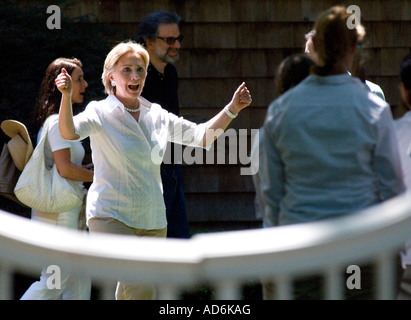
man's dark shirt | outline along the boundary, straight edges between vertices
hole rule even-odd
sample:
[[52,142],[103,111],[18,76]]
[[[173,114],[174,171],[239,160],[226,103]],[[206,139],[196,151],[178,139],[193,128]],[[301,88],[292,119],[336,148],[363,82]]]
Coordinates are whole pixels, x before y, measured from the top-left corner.
[[165,68],[164,75],[157,71],[150,62],[147,72],[147,76],[143,90],[141,95],[150,102],[157,103],[164,109],[179,116],[178,86],[178,78],[177,71],[174,65],[168,63]]
[[[150,63],[147,70],[147,75],[144,87],[141,96],[153,103],[157,103],[164,109],[176,115],[179,115],[178,84],[178,78],[177,71],[174,65],[168,63],[164,70],[164,75],[162,74]],[[174,146],[172,142],[169,146],[170,148],[170,160],[163,162],[169,164],[174,162]]]
[[[175,158],[173,143],[168,145],[169,156],[170,155],[169,161],[166,160],[166,155],[161,167],[161,175],[163,187],[163,194],[166,208],[166,212],[168,224],[167,229],[167,237],[176,238],[190,238],[190,233],[187,212],[186,202],[183,187],[182,180],[181,161],[180,157]],[[146,82],[141,95],[150,102],[157,103],[164,109],[179,116],[178,87],[178,77],[176,68],[172,64],[168,63],[165,68],[164,75],[157,71],[150,62],[147,72]]]

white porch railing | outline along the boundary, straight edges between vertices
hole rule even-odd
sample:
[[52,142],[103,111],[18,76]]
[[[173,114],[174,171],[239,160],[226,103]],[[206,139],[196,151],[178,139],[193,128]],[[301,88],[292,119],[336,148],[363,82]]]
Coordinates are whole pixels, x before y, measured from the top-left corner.
[[13,287],[12,274],[16,271],[37,275],[44,266],[53,265],[63,267],[73,274],[90,276],[102,289],[102,299],[114,299],[113,285],[118,280],[156,284],[159,299],[180,299],[180,293],[205,283],[215,288],[215,299],[241,299],[240,288],[246,281],[263,279],[276,281],[278,289],[277,299],[292,299],[290,283],[297,276],[321,272],[326,276],[326,299],[340,299],[346,283],[341,283],[337,271],[346,269],[349,265],[372,261],[378,265],[378,299],[395,299],[391,258],[411,236],[411,194],[407,193],[379,205],[344,217],[317,222],[275,228],[202,234],[196,235],[188,240],[139,238],[101,234],[91,235],[87,233],[55,227],[26,219],[0,210],[0,299],[10,299]]

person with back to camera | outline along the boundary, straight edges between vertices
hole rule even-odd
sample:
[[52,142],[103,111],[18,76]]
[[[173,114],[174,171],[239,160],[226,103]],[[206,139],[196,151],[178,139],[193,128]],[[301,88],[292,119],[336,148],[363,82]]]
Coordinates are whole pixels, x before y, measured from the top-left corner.
[[[276,69],[275,78],[275,90],[278,97],[293,87],[297,85],[308,76],[314,63],[311,58],[304,54],[294,54],[283,59]],[[265,149],[258,147],[261,145],[264,134],[264,129],[261,127],[258,134],[259,139],[254,141],[251,151],[251,157],[258,159],[251,162],[253,164],[258,164],[259,167],[254,169],[253,172],[257,172],[252,176],[254,187],[256,192],[255,201],[256,218],[261,218],[263,223],[263,227],[269,227],[278,224],[274,221],[271,221],[272,216],[263,212],[269,208],[265,208],[262,197],[260,187],[261,176],[265,174],[261,169],[264,169],[259,162],[264,159]]]
[[[262,147],[266,149],[265,160],[261,162],[267,175],[262,176],[261,187],[265,204],[269,206],[273,221],[278,221],[278,225],[287,225],[340,217],[380,203],[401,193],[405,190],[390,106],[383,100],[366,90],[360,80],[349,75],[347,71],[351,66],[356,52],[358,41],[357,29],[347,29],[347,19],[351,16],[343,6],[335,6],[320,14],[315,23],[316,33],[312,39],[318,59],[312,73],[297,86],[289,90],[270,104],[264,123],[264,137]],[[365,266],[361,268],[361,290],[347,290],[347,299],[369,299],[373,296],[374,287],[371,268]],[[321,297],[321,279],[311,278],[305,279],[295,286],[295,298],[300,299],[317,299]]]
[[[278,97],[297,85],[309,75],[314,62],[306,54],[294,54],[283,59],[277,68],[275,76],[275,86]],[[256,194],[255,197],[255,209],[257,218],[262,219],[262,224],[263,228],[272,227],[278,224],[278,222],[271,219],[273,218],[269,211],[269,207],[265,205],[260,188],[261,176],[267,175],[263,168],[266,168],[259,163],[265,159],[265,148],[260,147],[264,138],[264,128],[259,128],[259,139],[254,141],[252,146],[251,157],[258,157],[258,160],[251,161],[252,164],[257,164],[260,166],[252,171],[257,173],[252,176]],[[269,281],[262,281],[263,299],[268,300],[273,299],[275,292],[275,285]]]
[[[35,111],[35,124],[39,130],[38,137],[40,137],[43,125],[47,118],[54,117],[52,124],[48,128],[47,141],[44,149],[46,161],[50,167],[54,162],[60,175],[64,178],[85,182],[93,182],[92,164],[82,166],[85,151],[80,141],[76,142],[68,142],[60,136],[58,125],[58,114],[62,95],[55,85],[55,79],[63,67],[72,78],[72,92],[69,98],[71,103],[83,103],[84,93],[88,85],[84,78],[81,61],[77,59],[58,58],[49,65],[45,73]],[[53,288],[49,289],[47,285],[49,276],[53,275],[44,268],[41,274],[40,280],[31,285],[21,298],[23,300],[90,300],[91,284],[90,279],[76,278],[61,270],[61,289]],[[75,229],[79,229],[79,222],[81,206],[68,212],[52,213],[40,212],[32,208],[32,219],[59,226]]]
[[[403,115],[403,116],[395,121],[395,126],[400,153],[402,168],[407,189],[411,189],[411,55],[407,55],[400,64],[400,84],[401,102],[407,111]],[[398,295],[399,300],[411,300],[411,240],[408,241],[404,250],[401,254],[401,260],[404,271],[401,280]]]
[[[136,42],[144,46],[150,55],[150,63],[148,68],[146,81],[141,96],[153,103],[159,104],[166,110],[176,115],[179,115],[178,82],[178,78],[177,71],[174,64],[179,58],[179,51],[183,37],[180,32],[179,27],[180,18],[177,14],[164,11],[158,11],[147,15],[140,24],[135,38]],[[174,157],[174,145],[169,143],[166,152],[169,152],[170,159],[166,156],[167,161],[163,161],[161,165],[161,174],[163,189],[163,195],[166,208],[167,224],[167,237],[174,238],[190,238],[190,232],[187,214],[186,201],[184,193],[182,175],[182,167]]]
[[[98,232],[136,236],[166,237],[167,225],[160,173],[160,165],[168,141],[199,147],[208,147],[227,127],[239,112],[251,103],[251,95],[244,82],[238,87],[229,103],[215,116],[204,124],[196,124],[166,111],[159,105],[148,101],[140,96],[146,79],[150,56],[144,47],[131,41],[118,44],[108,54],[105,61],[102,78],[108,97],[104,100],[91,102],[84,111],[73,118],[70,99],[71,87],[71,78],[64,69],[55,81],[62,94],[62,98],[59,117],[59,129],[62,136],[69,140],[79,140],[89,136],[94,166],[94,179],[87,196],[87,221],[91,235]],[[119,281],[115,292],[116,299],[134,300],[139,299],[156,299],[156,291],[153,285],[141,285],[134,283],[126,283]]]

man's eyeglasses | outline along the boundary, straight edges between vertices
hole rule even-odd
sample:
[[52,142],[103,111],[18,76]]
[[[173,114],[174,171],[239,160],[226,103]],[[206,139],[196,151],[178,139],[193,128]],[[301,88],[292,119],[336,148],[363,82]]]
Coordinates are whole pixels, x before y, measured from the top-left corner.
[[172,45],[178,40],[179,42],[183,42],[182,41],[184,37],[184,36],[180,34],[177,38],[171,37],[157,37],[157,38],[165,41],[168,45]]

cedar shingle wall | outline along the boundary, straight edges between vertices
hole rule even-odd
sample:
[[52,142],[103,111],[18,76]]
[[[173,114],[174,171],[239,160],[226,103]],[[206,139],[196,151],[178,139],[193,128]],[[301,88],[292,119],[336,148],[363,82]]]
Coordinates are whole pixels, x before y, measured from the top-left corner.
[[[187,118],[196,121],[207,120],[228,102],[238,84],[245,80],[252,93],[254,103],[232,123],[232,128],[255,129],[262,125],[267,105],[275,98],[273,77],[276,66],[289,54],[303,51],[305,33],[309,32],[318,13],[341,1],[315,0],[176,0],[136,1],[129,0],[110,1],[78,1],[69,14],[73,16],[92,14],[101,20],[120,26],[132,39],[142,17],[149,12],[163,9],[176,11],[182,17],[181,32],[186,36],[182,45],[180,61],[176,64],[180,78],[181,114]],[[394,114],[398,112],[399,95],[398,88],[398,67],[402,58],[410,52],[411,38],[411,0],[357,0],[352,2],[360,7],[366,31],[367,52],[370,58],[367,68],[368,79],[377,83],[383,88],[388,102],[393,106]],[[240,176],[240,166],[227,165],[193,165],[184,167],[184,181],[191,221],[230,220],[254,220],[252,180],[249,176]]]

